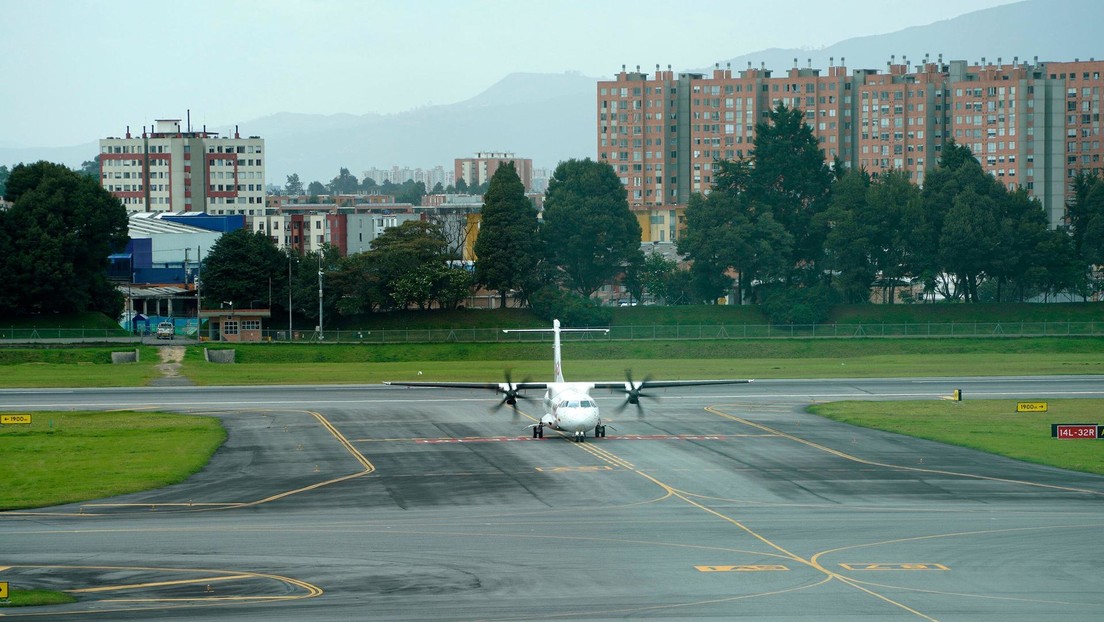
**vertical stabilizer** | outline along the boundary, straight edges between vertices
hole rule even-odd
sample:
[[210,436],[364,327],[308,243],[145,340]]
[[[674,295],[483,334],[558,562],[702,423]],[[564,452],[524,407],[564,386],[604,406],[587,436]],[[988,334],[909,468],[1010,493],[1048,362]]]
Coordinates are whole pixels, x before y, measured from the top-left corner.
[[588,333],[609,333],[609,329],[595,328],[561,328],[560,320],[554,319],[552,329],[503,329],[503,333],[553,333],[554,381],[560,383],[565,382],[562,370],[561,339],[561,333],[569,332]]

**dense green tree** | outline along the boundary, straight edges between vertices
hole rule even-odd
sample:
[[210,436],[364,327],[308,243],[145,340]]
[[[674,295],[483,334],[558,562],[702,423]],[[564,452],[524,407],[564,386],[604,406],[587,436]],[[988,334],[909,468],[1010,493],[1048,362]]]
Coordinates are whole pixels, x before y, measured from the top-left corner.
[[304,194],[304,186],[298,174],[287,175],[286,182],[284,188],[287,195],[290,196],[300,196]]
[[839,178],[833,187],[832,198],[826,214],[829,224],[829,232],[826,237],[826,267],[835,273],[835,286],[841,290],[845,303],[869,303],[871,285],[877,274],[875,255],[880,236],[879,220],[868,202],[870,178],[864,171],[852,171]]
[[327,186],[329,193],[334,195],[345,194],[354,194],[358,192],[360,188],[360,181],[346,168],[342,167],[339,171],[339,174],[331,180]]
[[77,172],[85,176],[96,180],[99,182],[101,174],[100,162],[101,160],[101,155],[97,154],[92,160],[84,161]]
[[445,189],[441,182],[437,181],[434,185],[431,191],[432,194],[441,194],[445,193]]
[[307,188],[307,194],[315,201],[319,195],[327,194],[327,187],[318,181],[312,181]]
[[367,194],[375,194],[379,192],[379,187],[375,179],[369,177],[365,177],[362,181],[361,186],[361,191]]
[[6,191],[6,187],[7,181],[10,175],[10,169],[5,165],[0,165],[0,197],[5,196]]
[[524,188],[513,163],[509,162],[498,168],[491,180],[489,188],[484,198],[479,231],[473,249],[476,256],[475,269],[475,280],[480,284],[499,293],[502,307],[506,306],[508,292],[512,290],[523,293],[533,285],[533,276],[539,257],[537,212],[525,194]]
[[20,164],[14,167],[7,180],[5,196],[13,205],[0,213],[0,242],[5,252],[0,255],[0,272],[5,278],[4,288],[0,288],[0,314],[64,313],[91,310],[100,311],[113,317],[122,312],[122,299],[105,277],[109,254],[123,250],[127,240],[127,214],[121,202],[101,187],[99,180],[86,177],[62,165],[42,161],[29,165]]
[[811,282],[821,278],[817,262],[821,257],[828,223],[820,216],[827,207],[833,174],[811,128],[805,121],[805,115],[800,109],[790,108],[781,103],[769,113],[765,121],[757,124],[753,148],[750,154],[751,167],[747,176],[746,197],[750,203],[758,203],[794,238],[793,251],[793,276]]
[[[288,258],[265,233],[241,229],[221,235],[205,258],[201,269],[202,301],[205,308],[217,309],[223,304],[232,302],[236,308],[245,308],[255,305],[257,300],[268,304],[271,292],[286,292],[288,280]],[[282,296],[273,300],[274,306],[285,307]]]
[[587,297],[622,273],[640,254],[641,229],[638,221],[629,209],[624,188],[612,167],[607,164],[587,160],[571,159],[558,165],[550,180],[546,196],[541,239],[545,246],[545,256],[558,271],[564,285],[582,296]]
[[[396,227],[387,228],[373,243],[372,249],[367,253],[367,266],[373,273],[372,279],[379,283],[384,299],[378,303],[382,309],[402,308],[411,303],[418,303],[409,297],[412,292],[419,292],[409,275],[427,275],[455,257],[449,253],[447,240],[439,225],[422,221],[407,221]],[[431,292],[433,287],[427,284],[426,291]]]
[[968,302],[978,302],[978,286],[998,251],[999,239],[997,222],[994,216],[997,207],[993,198],[979,195],[973,189],[968,187],[956,196],[953,206],[945,215],[939,243],[939,256],[941,264],[955,279],[955,289],[946,292],[953,298],[962,297]]
[[677,262],[666,258],[662,253],[652,251],[646,254],[641,261],[633,264],[626,276],[625,283],[634,299],[641,301],[649,294],[657,303],[664,304],[668,294],[668,285],[673,273],[677,270]]

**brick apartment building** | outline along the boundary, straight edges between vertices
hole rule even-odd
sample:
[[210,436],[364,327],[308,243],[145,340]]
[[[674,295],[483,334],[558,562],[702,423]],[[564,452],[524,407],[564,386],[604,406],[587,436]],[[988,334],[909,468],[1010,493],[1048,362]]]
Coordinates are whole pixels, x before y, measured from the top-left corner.
[[182,128],[180,119],[156,120],[153,128],[133,137],[128,129],[123,138],[107,138],[99,140],[101,185],[122,201],[129,212],[202,212],[224,215],[247,215],[262,214],[265,206],[264,165],[264,140],[256,136],[241,139],[236,130],[233,137],[221,137],[216,133]]
[[454,160],[455,167],[454,178],[457,182],[463,179],[468,186],[479,185],[490,181],[499,166],[503,163],[513,162],[526,192],[532,191],[533,183],[533,165],[531,159],[519,158],[514,153],[504,152],[477,152],[473,158],[458,158]]
[[845,165],[874,173],[900,168],[919,184],[938,162],[942,146],[949,138],[969,147],[985,169],[1011,188],[1022,186],[1042,202],[1053,227],[1063,222],[1069,179],[1081,171],[1101,171],[1100,104],[1104,62],[1098,61],[989,63],[943,62],[941,57],[933,63],[926,58],[910,70],[908,59],[891,59],[884,71],[862,69],[849,72],[841,59],[826,70],[794,67],[778,78],[763,66],[734,73],[716,66],[711,75],[657,70],[653,75],[622,69],[615,79],[597,83],[597,152],[599,161],[610,163],[621,177],[631,207],[638,211],[646,240],[669,241],[677,238],[682,208],[693,192],[709,192],[715,160],[747,158],[753,148],[754,128],[779,102],[803,111],[829,162],[839,157]]

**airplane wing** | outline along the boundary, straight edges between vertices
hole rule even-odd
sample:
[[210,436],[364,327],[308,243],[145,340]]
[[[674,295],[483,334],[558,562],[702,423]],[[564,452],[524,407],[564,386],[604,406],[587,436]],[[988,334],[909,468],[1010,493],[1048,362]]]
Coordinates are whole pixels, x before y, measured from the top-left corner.
[[475,389],[481,389],[504,393],[514,390],[546,389],[549,383],[541,382],[501,383],[457,382],[440,382],[418,381],[409,382],[397,381],[386,381],[382,384],[393,386],[423,387],[430,388]]
[[638,389],[643,387],[652,388],[663,388],[717,385],[745,384],[753,381],[749,379],[729,380],[730,379],[719,380],[683,380],[661,381],[646,379],[639,383],[633,383],[631,379],[626,381],[617,381],[597,382],[593,383],[593,388],[604,389],[617,389],[626,390],[634,387]]

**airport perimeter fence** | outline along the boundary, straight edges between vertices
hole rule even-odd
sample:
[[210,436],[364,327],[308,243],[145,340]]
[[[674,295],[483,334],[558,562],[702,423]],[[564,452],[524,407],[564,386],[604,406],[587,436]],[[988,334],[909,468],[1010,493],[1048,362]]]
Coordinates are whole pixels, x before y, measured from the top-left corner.
[[[762,339],[941,338],[980,337],[1104,336],[1104,321],[886,323],[784,324],[670,325],[646,325],[599,327],[610,332],[564,332],[561,337],[565,342],[586,341],[723,340]],[[551,332],[504,332],[499,328],[442,328],[425,329],[325,330],[321,335],[315,331],[264,330],[264,342],[397,344],[408,343],[481,343],[552,342]],[[0,344],[106,342],[139,340],[154,341],[153,335],[131,335],[125,331],[108,329],[26,328],[0,328]],[[177,340],[195,339],[195,335],[176,335]]]
[[[773,325],[769,324],[697,325],[661,325],[598,327],[610,332],[565,332],[560,335],[564,342],[593,341],[716,340],[767,339],[934,338],[985,337],[1104,336],[1104,321],[1045,321],[1035,322],[878,323]],[[504,332],[498,328],[327,330],[320,336],[317,332],[293,331],[291,342],[327,342],[381,344],[426,343],[485,343],[552,342],[551,332]],[[288,341],[288,331],[272,330],[265,333],[271,341]]]

